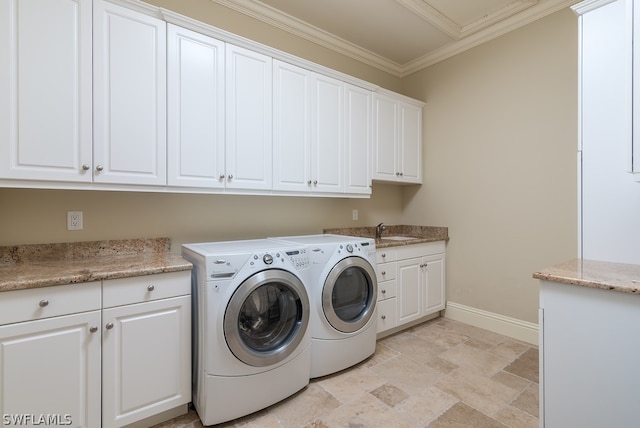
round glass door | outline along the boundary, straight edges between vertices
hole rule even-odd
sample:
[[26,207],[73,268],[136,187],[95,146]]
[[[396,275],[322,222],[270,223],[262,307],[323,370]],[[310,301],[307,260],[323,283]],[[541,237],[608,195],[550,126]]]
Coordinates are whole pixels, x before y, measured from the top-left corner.
[[226,341],[233,354],[241,361],[252,366],[263,367],[277,363],[285,359],[295,350],[302,339],[308,326],[309,312],[308,296],[304,286],[298,277],[287,271],[273,269],[260,272],[246,279],[237,289],[230,300],[224,316],[224,332]]
[[342,260],[334,266],[328,275],[323,288],[322,298],[323,310],[328,322],[336,329],[342,332],[351,333],[359,330],[364,327],[374,314],[377,297],[377,284],[375,272],[370,263],[359,257],[349,257]]

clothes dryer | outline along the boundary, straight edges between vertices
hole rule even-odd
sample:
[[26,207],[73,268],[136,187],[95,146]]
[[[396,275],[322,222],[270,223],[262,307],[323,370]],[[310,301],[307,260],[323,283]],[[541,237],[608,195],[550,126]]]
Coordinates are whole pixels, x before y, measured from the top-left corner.
[[192,401],[204,425],[216,424],[244,416],[269,406],[297,392],[309,383],[310,363],[309,299],[305,284],[310,267],[306,247],[299,245],[260,239],[255,240],[186,244],[182,247],[182,256],[192,262],[193,336],[193,394]]
[[308,288],[311,305],[310,327],[311,331],[311,378],[323,376],[348,368],[364,360],[374,353],[376,344],[376,315],[377,287],[375,250],[375,241],[371,239],[328,234],[317,235],[295,236],[272,238],[279,241],[308,246],[309,259],[311,266]]

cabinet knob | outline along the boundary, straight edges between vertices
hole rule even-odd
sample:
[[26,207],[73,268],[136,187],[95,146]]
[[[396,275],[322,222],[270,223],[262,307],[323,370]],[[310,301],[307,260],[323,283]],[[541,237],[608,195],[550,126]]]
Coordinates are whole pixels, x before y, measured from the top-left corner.
[[308,180],[307,183],[309,186],[311,185],[312,181],[310,180]]
[[109,330],[113,328],[114,326],[114,324],[110,322],[108,323],[107,323],[105,327],[106,327],[107,330]]
[[381,318],[381,319],[385,320],[386,319],[386,315],[382,315]]
[[98,331],[98,327],[96,326],[91,326],[89,330],[91,334],[92,333],[96,333]]
[[83,164],[82,166],[82,170],[86,171],[90,169],[90,166],[87,164]]
[[383,275],[386,275],[386,271],[382,271],[381,274],[381,275],[385,276]]
[[381,256],[383,258],[387,257],[386,256],[386,253],[382,253]]
[[314,186],[317,186],[318,182],[318,180],[314,180],[313,182]]
[[225,174],[220,174],[219,177],[220,180],[223,180],[225,178]]
[[395,174],[396,176],[400,176],[400,172],[396,172]]
[[403,176],[403,172],[400,172],[399,175],[402,176]]
[[43,308],[48,306],[49,305],[49,301],[46,299],[42,299],[41,301],[40,299],[39,306]]
[[230,180],[233,179],[233,174],[229,174],[231,175],[228,175],[228,179]]
[[384,290],[383,288],[381,291],[382,294],[385,294],[386,292],[385,288]]
[[96,171],[100,172],[103,171],[104,167],[101,165],[97,165],[96,167]]
[[147,290],[150,292],[154,291],[155,287],[155,286],[151,284],[152,285],[148,285],[147,288]]

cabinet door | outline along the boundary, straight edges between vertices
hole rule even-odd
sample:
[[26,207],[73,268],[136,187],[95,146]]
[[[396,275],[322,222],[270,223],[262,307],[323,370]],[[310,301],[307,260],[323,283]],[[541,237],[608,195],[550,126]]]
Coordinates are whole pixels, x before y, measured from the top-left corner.
[[398,177],[397,162],[398,153],[397,149],[398,141],[398,106],[396,101],[380,94],[374,94],[374,103],[373,116],[374,124],[373,147],[373,168],[372,175],[373,179],[389,181],[397,181]]
[[[7,425],[47,425],[68,425],[91,428],[100,426],[100,390],[101,376],[100,353],[100,310],[82,313],[0,326],[0,413]],[[28,416],[36,419],[30,420],[20,419]],[[48,422],[34,423],[43,419]]]
[[343,92],[343,83],[335,79],[316,74],[313,80],[311,115],[312,134],[311,139],[311,185],[313,191],[340,193],[344,192],[343,171],[344,158],[343,139],[343,117],[344,111]]
[[227,44],[226,59],[226,187],[236,189],[267,190],[272,189],[272,58],[240,47]]
[[92,138],[91,121],[91,49],[92,29],[91,0],[33,0],[29,1],[8,0],[0,2],[0,141],[0,178],[75,181],[91,181]]
[[423,273],[423,288],[424,292],[423,305],[423,316],[445,309],[445,262],[444,253],[432,256],[424,257],[422,265]]
[[345,122],[344,126],[345,132],[345,192],[350,193],[371,194],[371,145],[372,123],[372,92],[346,83],[345,88]]
[[398,325],[412,321],[422,316],[422,297],[423,299],[422,280],[423,270],[421,266],[422,262],[420,257],[411,259],[403,260],[397,262],[397,275]]
[[225,167],[224,162],[224,106],[224,70],[225,46],[224,42],[169,24],[168,29],[168,76],[168,123],[168,184],[175,186],[218,188],[224,188]]
[[274,180],[273,187],[277,190],[306,192],[310,190],[311,167],[310,154],[310,138],[311,134],[310,117],[310,96],[312,73],[296,66],[279,61],[274,60],[274,80],[273,84],[274,96],[274,129],[273,166]]
[[164,21],[105,1],[95,1],[94,6],[94,182],[158,185],[166,185],[166,25]]
[[102,401],[103,405],[102,427],[120,427],[189,402],[191,397],[191,372],[190,295],[112,308],[103,310],[103,368],[104,376]]
[[407,183],[422,183],[422,149],[421,145],[422,138],[421,134],[422,130],[422,108],[404,103],[399,103],[399,131],[398,158],[399,162],[398,169],[401,181]]

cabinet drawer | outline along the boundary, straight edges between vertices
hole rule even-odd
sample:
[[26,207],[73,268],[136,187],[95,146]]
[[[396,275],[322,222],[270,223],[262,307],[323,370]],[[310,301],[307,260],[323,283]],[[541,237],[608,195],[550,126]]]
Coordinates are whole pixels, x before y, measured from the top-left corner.
[[396,263],[385,263],[377,265],[377,278],[379,282],[385,281],[392,280],[396,278]]
[[396,256],[398,260],[407,259],[431,255],[435,254],[444,253],[446,248],[445,241],[435,241],[433,242],[424,243],[418,244],[414,244],[402,246],[395,249],[397,253]]
[[125,305],[190,294],[191,271],[180,271],[160,274],[131,277],[103,281],[103,307],[107,308],[116,306]]
[[395,297],[397,292],[397,283],[394,279],[390,281],[386,281],[378,283],[378,301],[380,301]]
[[383,263],[395,261],[397,260],[396,250],[394,249],[386,249],[382,248],[384,249],[377,249],[376,252],[376,262],[379,263]]
[[393,328],[397,326],[397,316],[396,299],[392,298],[377,303],[377,334],[382,332]]
[[10,291],[0,293],[0,325],[59,316],[100,309],[101,305],[101,283],[93,282]]

